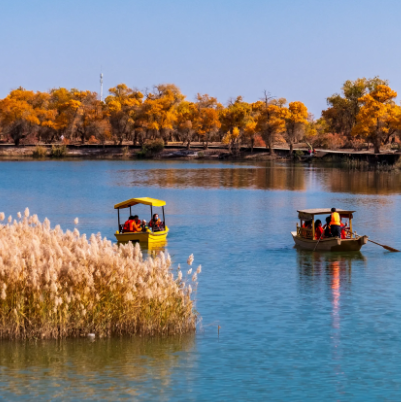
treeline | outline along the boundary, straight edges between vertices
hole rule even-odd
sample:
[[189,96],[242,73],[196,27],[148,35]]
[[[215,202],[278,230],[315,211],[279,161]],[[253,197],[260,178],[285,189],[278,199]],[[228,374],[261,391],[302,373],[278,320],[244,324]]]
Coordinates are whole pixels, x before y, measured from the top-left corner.
[[273,146],[278,143],[287,143],[292,154],[294,144],[305,141],[312,147],[335,148],[358,148],[372,143],[377,153],[383,145],[399,141],[401,130],[401,107],[395,104],[396,93],[388,86],[388,82],[376,77],[372,79],[364,78],[345,82],[341,94],[335,94],[327,98],[328,107],[317,120],[309,113],[306,106],[300,101],[288,102],[283,98],[272,97],[266,92],[261,100],[253,103],[246,103],[241,96],[231,100],[224,106],[214,97],[198,94],[194,102],[188,100],[174,84],[156,85],[151,92],[145,94],[124,84],[120,84],[109,90],[109,95],[104,101],[100,101],[96,92],[59,88],[44,92],[35,92],[20,88],[11,91],[9,95],[0,101],[0,135],[4,142],[12,142],[16,145],[23,143],[53,143],[62,140],[66,145],[72,141],[104,144],[108,140],[120,145],[129,140],[135,145],[143,145],[150,141],[180,141],[188,147],[195,141],[202,142],[206,148],[211,141],[225,143],[233,154],[238,153],[241,147],[267,146],[273,154]]

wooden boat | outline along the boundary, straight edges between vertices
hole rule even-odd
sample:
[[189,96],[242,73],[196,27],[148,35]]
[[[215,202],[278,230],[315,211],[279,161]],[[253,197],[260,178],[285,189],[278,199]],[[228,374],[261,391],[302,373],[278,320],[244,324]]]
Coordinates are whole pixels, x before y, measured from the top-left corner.
[[[135,242],[146,243],[157,243],[159,244],[165,242],[168,234],[169,230],[166,224],[165,217],[164,207],[167,203],[165,201],[147,197],[143,197],[139,198],[133,198],[117,204],[113,207],[118,210],[118,229],[114,235],[119,243]],[[120,210],[129,208],[129,216],[132,215],[131,207],[138,204],[149,205],[150,207],[151,220],[153,216],[153,207],[161,207],[163,218],[161,226],[162,230],[155,231],[151,228],[144,229],[140,232],[123,232],[123,226],[120,221]]]
[[[350,211],[338,209],[336,210],[342,219],[348,219],[349,221],[347,234],[346,238],[342,239],[337,237],[323,238],[319,240],[315,238],[315,215],[331,215],[331,209],[327,208],[323,209],[315,209],[297,210],[300,221],[300,226],[297,222],[297,230],[291,233],[295,243],[297,246],[304,249],[320,251],[359,251],[363,245],[367,244],[368,238],[366,235],[360,236],[352,231],[352,225],[353,213],[356,211]],[[312,221],[311,228],[303,227],[305,222],[309,222]]]

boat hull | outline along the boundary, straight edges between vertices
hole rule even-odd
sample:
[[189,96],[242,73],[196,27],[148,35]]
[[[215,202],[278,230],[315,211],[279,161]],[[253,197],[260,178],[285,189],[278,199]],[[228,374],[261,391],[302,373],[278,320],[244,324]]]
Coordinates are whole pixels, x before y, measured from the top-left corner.
[[291,232],[295,243],[298,247],[309,250],[324,251],[359,251],[362,246],[366,244],[368,240],[368,236],[362,236],[355,239],[347,239],[333,238],[321,239],[320,241],[307,239],[297,236],[297,232]]
[[145,243],[162,243],[166,241],[167,235],[170,229],[166,228],[167,229],[162,231],[156,232],[140,232],[132,233],[134,232],[120,233],[115,233],[115,236],[119,244],[120,243],[136,242]]

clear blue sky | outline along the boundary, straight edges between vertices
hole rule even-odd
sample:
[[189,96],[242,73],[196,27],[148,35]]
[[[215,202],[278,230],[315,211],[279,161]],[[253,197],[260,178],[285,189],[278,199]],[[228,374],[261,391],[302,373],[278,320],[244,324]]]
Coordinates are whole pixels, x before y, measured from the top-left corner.
[[317,118],[326,106],[326,97],[340,90],[344,80],[378,75],[389,80],[394,90],[401,91],[401,56],[399,44],[401,36],[401,1],[313,0],[175,0],[165,1],[143,0],[63,0],[2,0],[0,10],[0,97],[5,96],[9,90],[21,85],[27,89],[44,90],[61,86],[99,91],[99,71],[103,65],[105,90],[121,82],[142,89],[161,83],[175,83],[189,99],[194,99],[197,92],[206,93],[217,97],[223,104],[231,97],[242,95],[249,102],[259,100],[265,88],[274,96],[285,97],[288,101],[301,100]]

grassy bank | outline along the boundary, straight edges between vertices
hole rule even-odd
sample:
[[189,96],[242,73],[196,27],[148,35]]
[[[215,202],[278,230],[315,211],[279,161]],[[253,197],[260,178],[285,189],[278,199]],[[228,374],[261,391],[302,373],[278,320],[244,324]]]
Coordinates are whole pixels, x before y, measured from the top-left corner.
[[[99,337],[140,334],[145,335],[188,333],[195,330],[197,316],[191,296],[193,287],[197,287],[197,276],[200,272],[200,266],[194,274],[190,269],[184,279],[182,271],[172,274],[170,257],[161,253],[157,256],[144,259],[138,245],[129,244],[119,246],[92,234],[89,240],[77,230],[63,232],[59,226],[51,229],[49,221],[39,222],[36,215],[29,217],[28,208],[23,216],[12,222],[11,216],[6,224],[0,225],[0,337],[12,339],[38,338],[43,339],[83,336],[93,332]],[[193,259],[192,255],[187,262],[191,266]],[[0,213],[0,219],[4,221],[4,214]]]

